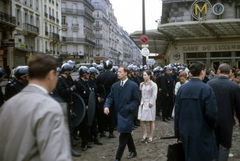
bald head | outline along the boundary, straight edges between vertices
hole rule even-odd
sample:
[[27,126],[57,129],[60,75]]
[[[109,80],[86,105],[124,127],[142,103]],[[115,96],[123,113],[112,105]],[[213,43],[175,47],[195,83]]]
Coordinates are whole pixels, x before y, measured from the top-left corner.
[[225,63],[224,63],[219,66],[218,71],[220,74],[224,74],[229,75],[231,69],[229,65]]

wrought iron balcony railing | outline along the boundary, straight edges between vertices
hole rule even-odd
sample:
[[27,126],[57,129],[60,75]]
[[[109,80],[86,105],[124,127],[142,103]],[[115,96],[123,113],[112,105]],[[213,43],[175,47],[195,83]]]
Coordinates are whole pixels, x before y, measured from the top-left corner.
[[51,32],[50,34],[50,38],[54,39],[59,40],[59,34],[58,34]]
[[36,34],[39,34],[39,27],[26,23],[24,23],[23,26],[24,29],[30,32],[32,32]]
[[3,12],[0,12],[0,22],[3,22],[8,23],[12,25],[17,26],[16,21],[16,17],[15,17]]

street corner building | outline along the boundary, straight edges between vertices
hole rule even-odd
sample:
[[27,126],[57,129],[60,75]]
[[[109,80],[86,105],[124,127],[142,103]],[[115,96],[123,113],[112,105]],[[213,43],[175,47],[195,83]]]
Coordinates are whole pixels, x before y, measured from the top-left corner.
[[[240,33],[240,1],[236,0],[219,0],[221,1],[213,0],[162,0],[163,3],[162,8],[162,16],[156,21],[158,25],[157,29],[146,31],[146,34],[149,38],[149,47],[150,53],[157,53],[158,56],[153,57],[159,66],[171,63],[186,63],[188,64],[197,61],[203,61],[206,65],[207,69],[212,68],[217,70],[219,65],[223,63],[227,63],[231,66],[235,66],[240,67],[240,45],[239,41]],[[139,39],[141,35],[141,30],[130,34],[131,39],[137,44],[140,49],[142,48]]]

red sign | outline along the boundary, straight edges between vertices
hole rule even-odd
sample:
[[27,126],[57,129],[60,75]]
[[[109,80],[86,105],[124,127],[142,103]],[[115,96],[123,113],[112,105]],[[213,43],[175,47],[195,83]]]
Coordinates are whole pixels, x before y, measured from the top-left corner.
[[148,36],[144,35],[143,34],[140,38],[140,42],[143,44],[147,44],[149,40]]

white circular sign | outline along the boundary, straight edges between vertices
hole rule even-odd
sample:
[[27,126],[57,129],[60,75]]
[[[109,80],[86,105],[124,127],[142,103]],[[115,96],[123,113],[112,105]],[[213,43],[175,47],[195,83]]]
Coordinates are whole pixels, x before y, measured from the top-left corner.
[[149,56],[150,52],[148,48],[143,48],[141,52],[143,56],[146,56],[144,57]]
[[213,12],[215,15],[219,15],[223,14],[224,10],[224,8],[223,4],[219,3],[216,3],[213,7]]

